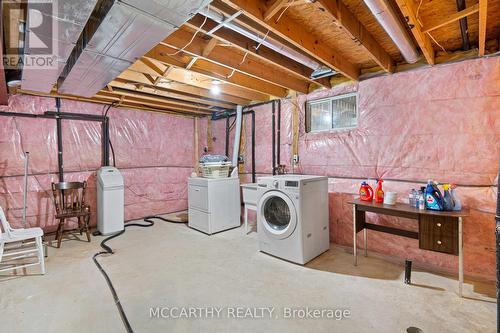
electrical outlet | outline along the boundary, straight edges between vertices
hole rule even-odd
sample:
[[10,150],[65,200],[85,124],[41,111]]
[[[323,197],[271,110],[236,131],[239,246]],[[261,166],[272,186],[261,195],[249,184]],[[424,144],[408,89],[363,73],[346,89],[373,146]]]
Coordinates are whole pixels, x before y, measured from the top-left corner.
[[299,162],[299,155],[295,155],[297,154],[293,155],[293,162],[294,164],[298,164]]

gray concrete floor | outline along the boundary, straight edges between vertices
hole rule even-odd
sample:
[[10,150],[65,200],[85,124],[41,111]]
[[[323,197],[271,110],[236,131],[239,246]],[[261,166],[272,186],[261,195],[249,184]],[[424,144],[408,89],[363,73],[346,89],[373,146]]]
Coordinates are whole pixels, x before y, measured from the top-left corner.
[[[417,327],[426,332],[495,332],[495,302],[484,298],[495,294],[494,284],[468,280],[465,286],[465,299],[456,295],[457,284],[454,278],[414,270],[412,278],[415,285],[403,285],[403,267],[373,257],[361,258],[357,267],[352,266],[352,256],[336,246],[304,267],[286,262],[259,252],[256,233],[245,236],[243,227],[211,236],[189,229],[186,225],[157,222],[153,228],[131,228],[121,237],[109,242],[117,253],[99,259],[111,277],[132,326],[136,332],[240,332],[286,331],[291,332],[406,332],[407,327]],[[94,237],[91,243],[74,240],[64,241],[61,249],[49,248],[46,276],[38,276],[35,269],[27,271],[28,276],[3,275],[0,279],[0,320],[2,327],[14,332],[116,332],[125,331],[109,290],[102,276],[93,263],[91,257],[99,248],[102,237]],[[222,307],[221,318],[150,318],[150,307],[174,308],[191,307]],[[350,310],[350,317],[342,320],[328,319],[288,319],[284,317],[286,308],[303,309],[315,309]],[[272,318],[229,318],[228,311],[234,307],[251,308],[274,307]]]

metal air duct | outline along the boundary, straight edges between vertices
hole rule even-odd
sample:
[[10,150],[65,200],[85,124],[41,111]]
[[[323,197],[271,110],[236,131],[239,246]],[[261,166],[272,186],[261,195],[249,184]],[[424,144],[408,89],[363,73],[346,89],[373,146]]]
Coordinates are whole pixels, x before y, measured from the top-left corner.
[[400,51],[407,63],[416,63],[419,59],[419,55],[409,35],[391,6],[386,0],[363,0],[377,20],[393,41]]
[[86,23],[96,4],[97,0],[75,0],[69,1],[55,0],[51,3],[30,0],[27,5],[27,18],[24,53],[24,64],[22,74],[21,89],[49,93],[55,84],[71,53]]
[[93,96],[138,59],[159,43],[210,2],[210,0],[194,0],[190,1],[178,0],[154,0],[150,1],[138,0],[100,0],[78,41],[58,81],[58,91],[86,97]]

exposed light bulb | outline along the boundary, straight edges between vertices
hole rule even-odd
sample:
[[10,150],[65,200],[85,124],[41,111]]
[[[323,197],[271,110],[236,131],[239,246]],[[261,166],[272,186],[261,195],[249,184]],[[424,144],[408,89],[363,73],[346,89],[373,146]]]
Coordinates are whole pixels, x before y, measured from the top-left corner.
[[213,85],[210,89],[211,93],[215,95],[216,95],[220,94],[221,90],[219,85]]

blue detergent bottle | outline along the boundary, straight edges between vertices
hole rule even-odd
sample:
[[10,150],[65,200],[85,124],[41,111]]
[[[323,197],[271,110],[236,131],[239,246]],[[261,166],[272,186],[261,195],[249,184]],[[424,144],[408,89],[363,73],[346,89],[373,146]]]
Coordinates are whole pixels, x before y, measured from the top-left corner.
[[444,202],[443,197],[439,189],[435,183],[434,184],[432,180],[429,180],[426,187],[425,194],[425,208],[429,210],[433,210],[440,211],[444,210]]

